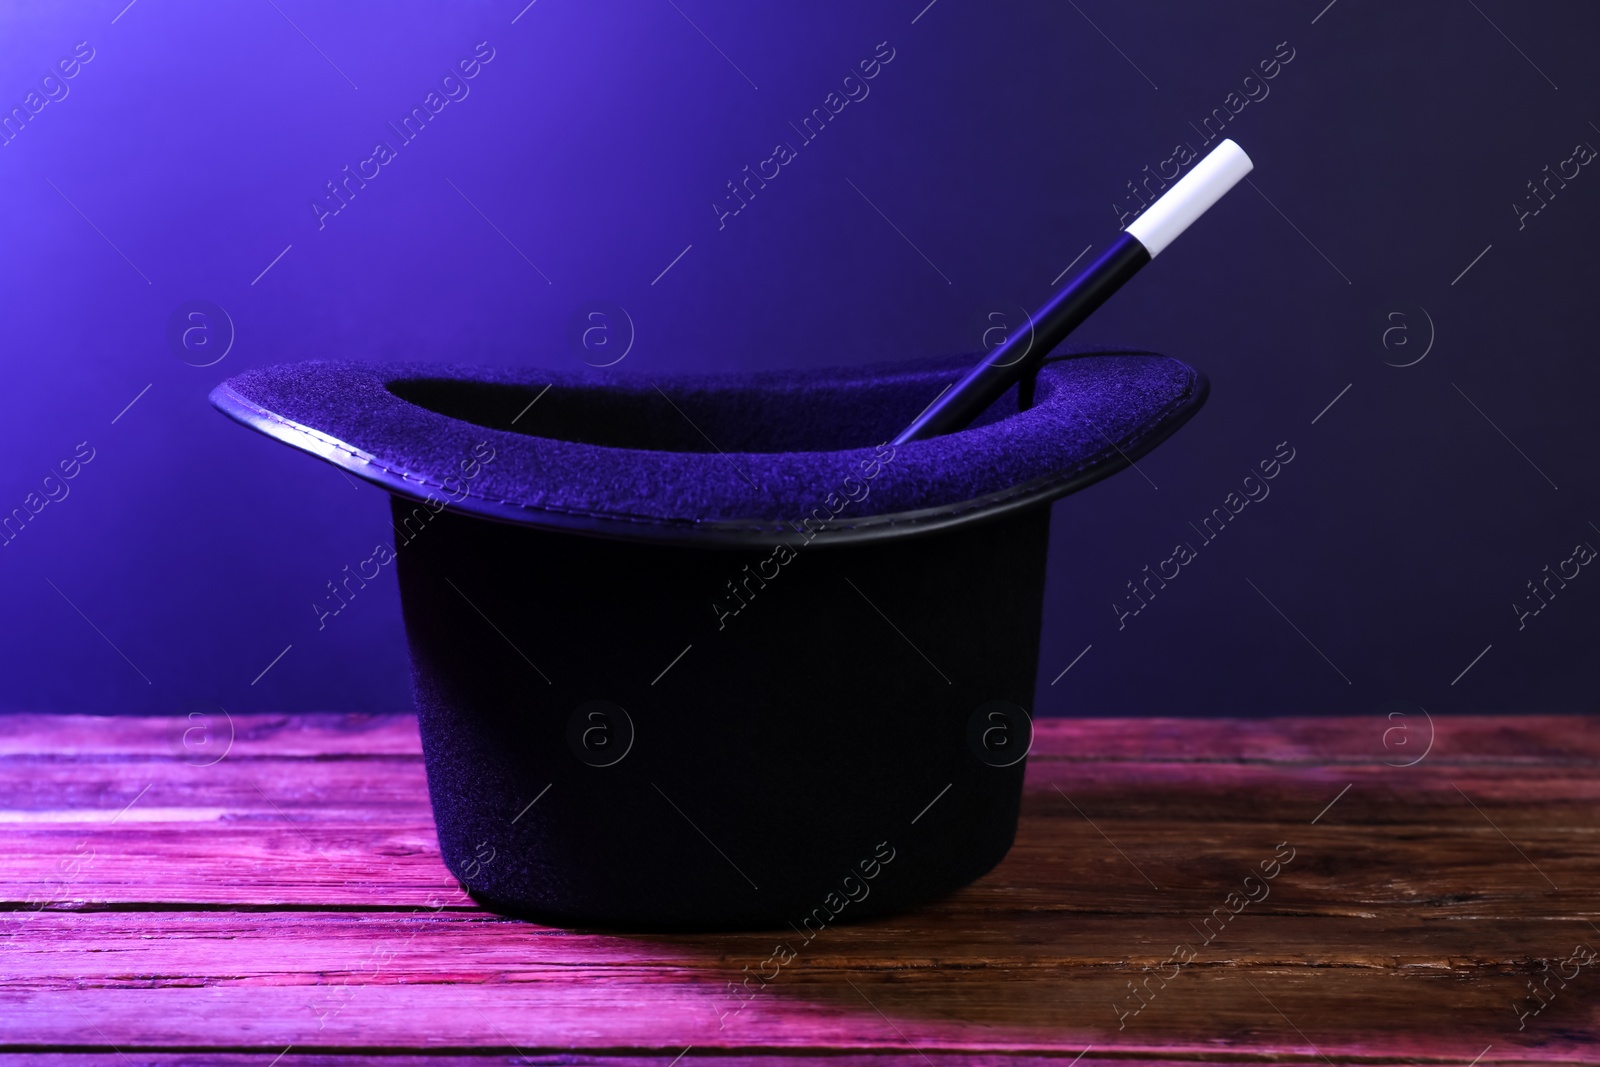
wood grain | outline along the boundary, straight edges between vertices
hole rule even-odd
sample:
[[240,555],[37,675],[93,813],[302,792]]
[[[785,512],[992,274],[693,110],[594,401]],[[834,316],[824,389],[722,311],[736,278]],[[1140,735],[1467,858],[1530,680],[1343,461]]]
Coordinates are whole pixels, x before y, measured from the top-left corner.
[[[412,717],[327,715],[197,720],[24,715],[0,719],[0,1054],[6,1063],[271,1063],[346,1063],[381,1054],[385,1063],[572,1062],[636,1063],[762,1063],[827,1054],[831,1063],[956,1063],[1012,1056],[1089,1064],[1251,1059],[1479,1064],[1585,1060],[1600,1030],[1600,966],[1580,970],[1538,1014],[1519,1020],[1512,1002],[1534,1007],[1527,985],[1581,943],[1600,947],[1600,729],[1590,717],[1438,718],[1425,759],[1402,767],[1425,749],[1426,723],[1397,745],[1390,719],[1040,721],[1029,765],[1019,840],[1002,866],[975,885],[910,915],[825,931],[747,1003],[732,989],[793,932],[653,936],[541,927],[483,912],[440,864]],[[1280,841],[1295,849],[1265,898],[1242,907],[1207,943],[1204,923]],[[1168,960],[1186,943],[1195,958],[1174,973]],[[1146,980],[1143,1010],[1128,983]]]

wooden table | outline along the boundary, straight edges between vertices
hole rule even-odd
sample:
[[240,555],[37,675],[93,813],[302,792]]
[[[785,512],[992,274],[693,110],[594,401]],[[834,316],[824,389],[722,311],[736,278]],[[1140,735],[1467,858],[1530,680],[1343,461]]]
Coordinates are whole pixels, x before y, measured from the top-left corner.
[[779,934],[629,935],[541,927],[487,913],[464,896],[439,861],[413,717],[328,715],[195,718],[0,717],[4,796],[0,820],[0,1060],[7,1064],[453,1063],[760,1064],[826,1055],[838,1066],[967,1062],[1138,1063],[1193,1061],[1511,1063],[1600,1059],[1600,930],[1595,926],[1600,869],[1600,719],[1577,717],[1452,718],[1412,722],[1378,716],[1345,719],[1040,721],[1016,845],[1001,867],[975,885],[913,915],[827,930],[742,1009],[730,986],[768,957]]

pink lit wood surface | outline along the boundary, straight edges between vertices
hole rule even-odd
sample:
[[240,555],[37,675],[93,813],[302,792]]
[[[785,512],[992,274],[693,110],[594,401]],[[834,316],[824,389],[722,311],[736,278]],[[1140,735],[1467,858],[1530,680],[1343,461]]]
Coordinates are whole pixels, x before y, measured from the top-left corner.
[[[1231,1061],[1478,1064],[1593,1061],[1600,1035],[1600,895],[1600,718],[1574,717],[1443,718],[1404,725],[1382,718],[1040,721],[1016,846],[980,883],[909,915],[824,931],[744,1007],[729,987],[768,958],[781,934],[653,935],[548,928],[496,916],[466,898],[439,860],[413,717],[234,715],[232,747],[213,765],[228,724],[184,738],[187,719],[0,716],[0,1062],[85,1067],[152,1063],[229,1065],[578,1063],[734,1066],[826,1057],[836,1067],[987,1062],[1116,1065]],[[1292,850],[1262,897],[1241,903],[1245,876]],[[1232,899],[1226,926],[1204,921]]]

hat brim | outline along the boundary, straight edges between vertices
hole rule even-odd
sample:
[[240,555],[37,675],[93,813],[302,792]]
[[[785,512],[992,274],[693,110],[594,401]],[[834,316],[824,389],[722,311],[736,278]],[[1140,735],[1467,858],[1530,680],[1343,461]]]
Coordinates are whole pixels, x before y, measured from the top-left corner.
[[939,357],[860,367],[639,379],[554,371],[411,363],[305,362],[251,370],[221,383],[209,398],[223,414],[396,494],[488,519],[594,536],[704,546],[752,547],[777,544],[809,521],[815,546],[895,537],[985,520],[1064,496],[1130,465],[1182,426],[1202,406],[1209,389],[1204,375],[1178,360],[1145,351],[1072,348],[1061,350],[1039,370],[1033,406],[1018,412],[1015,388],[966,430],[892,448],[874,446],[892,436],[975,361],[971,356]]

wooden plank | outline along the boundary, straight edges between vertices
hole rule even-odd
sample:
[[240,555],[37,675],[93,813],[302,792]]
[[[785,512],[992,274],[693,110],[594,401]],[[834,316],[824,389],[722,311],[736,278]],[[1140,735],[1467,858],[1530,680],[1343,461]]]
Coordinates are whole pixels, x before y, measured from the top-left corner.
[[[1454,764],[1428,762],[1405,770],[1369,764],[1290,766],[1274,763],[1211,763],[1195,761],[1054,761],[1029,759],[1027,784],[1030,793],[1058,789],[1077,802],[1099,796],[1125,803],[1147,795],[1139,810],[1183,821],[1201,821],[1230,810],[1265,821],[1311,819],[1347,785],[1354,786],[1333,817],[1357,806],[1363,819],[1404,822],[1414,814],[1397,800],[1427,808],[1430,817],[1476,816],[1462,792],[1482,807],[1507,801],[1518,810],[1528,801],[1580,809],[1592,803],[1600,784],[1595,766],[1562,763],[1529,767],[1485,762]],[[5,776],[0,799],[0,827],[63,822],[86,825],[161,821],[211,821],[221,814],[260,815],[287,811],[310,816],[327,810],[334,819],[381,820],[391,811],[405,821],[430,812],[424,773],[419,759],[384,758],[373,760],[230,760],[200,770],[162,758],[83,762],[53,761],[0,767]],[[1239,791],[1251,791],[1254,804],[1239,803]],[[1193,802],[1172,805],[1179,794]],[[1095,814],[1114,818],[1122,809]],[[913,812],[918,798],[907,798]]]
[[[1591,809],[1600,787],[1595,768],[1566,763],[1537,769],[1479,762],[1456,765],[1426,763],[1406,770],[1358,764],[1298,768],[1278,764],[1116,761],[1057,762],[1029,760],[1026,794],[1055,796],[1065,812],[1076,802],[1093,819],[1157,815],[1180,822],[1202,822],[1221,816],[1265,822],[1309,822],[1348,786],[1352,787],[1325,820],[1406,823],[1423,811],[1428,819],[1482,825],[1477,808],[1581,813]],[[0,828],[74,824],[87,828],[140,824],[214,822],[223,817],[295,817],[298,823],[321,821],[336,824],[431,821],[425,775],[418,761],[313,761],[231,760],[198,771],[165,759],[75,763],[54,761],[9,770],[0,799]],[[920,798],[906,799],[913,813]]]
[[[1210,910],[1207,887],[1232,886],[1270,853],[1273,841],[1293,841],[1299,850],[1294,883],[1316,887],[1294,904],[1300,910],[1333,914],[1373,913],[1387,906],[1416,906],[1454,917],[1598,915],[1591,888],[1600,878],[1600,855],[1592,826],[1579,838],[1563,827],[1501,822],[1515,837],[1515,848],[1487,825],[1454,831],[1418,823],[1389,826],[1306,827],[1231,821],[1188,827],[1157,821],[1096,821],[1110,843],[1084,821],[1054,816],[1029,819],[1007,859],[986,878],[948,900],[944,907],[991,908],[1002,899],[1010,909],[1140,913],[1181,908]],[[0,908],[87,907],[187,904],[373,908],[417,906],[455,890],[455,882],[441,864],[430,827],[294,830],[281,824],[263,823],[254,827],[147,833],[120,827],[102,837],[59,829],[0,836],[7,860],[0,867]],[[1288,899],[1288,884],[1277,889],[1278,899]]]
[[1584,919],[1456,920],[1394,913],[1339,917],[1253,911],[1254,905],[1225,926],[1209,945],[1195,925],[1205,914],[1145,916],[1045,913],[1005,922],[975,923],[973,913],[928,909],[915,916],[833,927],[807,944],[790,931],[655,935],[617,934],[543,927],[479,911],[421,908],[397,912],[220,912],[14,913],[0,917],[1,972],[9,989],[53,990],[86,983],[139,987],[163,985],[307,985],[371,971],[369,946],[405,946],[379,968],[385,981],[423,985],[444,976],[477,984],[545,980],[576,969],[598,974],[611,968],[676,975],[718,988],[762,964],[781,940],[799,952],[795,971],[908,971],[997,969],[1044,973],[1074,967],[1157,967],[1180,942],[1196,947],[1196,966],[1317,967],[1395,971],[1455,968],[1464,974],[1500,974],[1510,961],[1565,955],[1578,942],[1597,938]]
[[215,766],[198,769],[157,757],[111,761],[30,763],[25,771],[8,776],[0,801],[0,826],[68,822],[86,826],[136,823],[213,821],[224,816],[267,816],[286,810],[303,814],[327,810],[335,820],[381,821],[387,811],[397,811],[402,819],[413,820],[430,812],[424,771],[416,757],[313,761],[258,759],[224,761]]
[[[1,984],[11,997],[38,992],[77,996],[82,989],[222,989],[229,1016],[280,1015],[289,1003],[318,1017],[369,1000],[366,985],[424,990],[439,984],[605,987],[625,999],[604,1001],[611,1008],[676,1014],[705,1008],[705,995],[762,963],[772,948],[760,935],[615,936],[557,931],[494,917],[422,910],[412,914],[171,915],[158,913],[8,916],[0,919],[6,938]],[[959,975],[969,990],[997,985],[1030,992],[1020,1018],[1049,1019],[1048,1004],[1058,998],[1070,1006],[1130,1000],[1123,984],[1169,956],[1172,943],[1201,941],[1173,915],[1116,918],[1060,914],[1022,915],[1005,924],[934,912],[830,931],[805,950],[800,966],[782,976],[806,975],[838,994],[849,984],[830,970],[863,984],[885,971],[939,984]],[[1222,968],[1273,978],[1290,966],[1340,976],[1323,984],[1324,994],[1342,997],[1419,973],[1499,985],[1499,992],[1515,993],[1520,975],[1536,972],[1527,955],[1555,958],[1591,936],[1585,922],[1531,921],[1466,922],[1393,915],[1340,920],[1265,912],[1242,915],[1184,975]],[[1384,995],[1405,996],[1411,1017],[1426,1023],[1430,1007],[1453,1013],[1460,1004],[1453,986],[1421,993],[1406,985]],[[557,999],[507,1005],[510,1016],[558,1009],[570,1022],[578,1003]],[[251,992],[263,984],[309,987],[304,997],[261,1001]],[[959,1011],[961,992],[917,991],[915,998]],[[718,1034],[682,1032],[684,1040],[714,1043]],[[1179,1015],[1173,1026],[1198,1026],[1193,1016]],[[730,1011],[739,1001],[724,995],[717,1010]],[[45,1032],[25,1035],[42,1043],[60,1036]],[[25,1014],[8,1016],[13,1037]],[[499,1003],[495,990],[485,989],[486,1003]],[[418,1012],[432,1002],[419,992]],[[1476,1006],[1492,1016],[1493,1001]],[[916,1024],[897,1020],[909,1035]],[[986,1027],[1005,1022],[989,1014]]]
[[[4,995],[7,1041],[19,1046],[279,1048],[590,1048],[650,1050],[788,1048],[1080,1053],[1088,1045],[1118,1054],[1211,1057],[1279,1055],[1361,1058],[1371,1054],[1470,1057],[1493,1045],[1503,1058],[1515,1054],[1574,1055],[1592,1047],[1600,1016],[1593,997],[1559,999],[1522,1031],[1511,1007],[1520,976],[1449,972],[1192,964],[1131,1020],[1124,1017],[1135,1001],[1125,985],[1136,973],[1121,968],[1001,969],[800,969],[784,975],[736,1016],[737,1001],[723,988],[655,968],[515,972],[492,984],[471,983],[454,969],[433,972],[425,985],[388,979],[379,955],[349,986],[338,973],[320,985],[286,986],[253,983],[249,958],[239,958],[234,982],[212,986],[140,970],[145,987],[88,983],[70,990],[7,989]],[[361,954],[408,951],[408,944],[363,944]]]
[[419,755],[421,749],[414,714],[408,712],[384,715],[327,713],[297,715],[267,714],[231,714],[216,706],[197,719],[184,712],[170,716],[113,716],[25,714],[0,715],[0,757],[87,759],[97,757],[117,759],[164,755],[197,766],[216,759],[220,750],[227,758],[244,759],[263,756],[278,759]]
[[[432,1054],[406,1054],[387,1049],[357,1052],[304,1051],[297,1045],[288,1049],[270,1049],[254,1052],[227,1051],[138,1053],[135,1061],[124,1053],[34,1052],[8,1052],[5,1062],[10,1067],[125,1067],[158,1064],[164,1067],[361,1067],[377,1061],[386,1067],[589,1067],[787,1067],[797,1062],[793,1053],[751,1054],[700,1054],[689,1049],[652,1055],[626,1051],[610,1054],[587,1054],[555,1049],[503,1049],[462,1054],[453,1050]],[[814,1057],[832,1067],[1033,1067],[1152,1067],[1171,1067],[1172,1059],[1103,1059],[1092,1054],[1079,1060],[1061,1056],[893,1051],[842,1055],[829,1050],[826,1057]],[[1443,1067],[1467,1067],[1468,1059],[1429,1059]],[[1372,1067],[1388,1067],[1413,1061],[1362,1060]],[[1483,1063],[1505,1062],[1484,1058]]]
[[1488,762],[1499,764],[1595,763],[1600,760],[1600,717],[1559,715],[1429,717],[1420,709],[1413,708],[1395,717],[1380,709],[1367,716],[1297,717],[1258,719],[1083,718],[1035,720],[1037,754],[1058,759],[1298,763],[1371,763],[1394,766],[1416,760],[1426,752],[1427,763]]
[[[840,1053],[834,1050],[768,1052],[752,1051],[703,1053],[691,1047],[652,1054],[629,1050],[590,1053],[565,1049],[496,1048],[464,1053],[446,1048],[430,1054],[410,1054],[386,1048],[357,1052],[329,1052],[290,1045],[290,1051],[269,1048],[253,1052],[227,1051],[136,1053],[137,1059],[118,1052],[9,1052],[6,1058],[7,1067],[144,1067],[150,1063],[168,1067],[353,1067],[377,1062],[387,1067],[670,1067],[788,1067],[801,1058],[833,1067],[1164,1067],[1197,1062],[1193,1057],[1176,1060],[1160,1056],[1101,1056],[1097,1048],[1080,1057],[1066,1054],[1031,1054],[885,1050],[865,1053]],[[1458,1067],[1523,1064],[1548,1061],[1496,1056],[1492,1051],[1480,1059],[1446,1055],[1429,1055],[1424,1062],[1439,1067]],[[1357,1061],[1366,1067],[1412,1067],[1420,1061],[1413,1057],[1401,1059],[1374,1053]],[[1321,1064],[1324,1059],[1315,1056],[1273,1056],[1270,1062]]]
[[[1191,718],[1037,718],[1034,755],[1041,759],[1264,762],[1405,762],[1423,751],[1430,735],[1435,737],[1429,761],[1478,760],[1502,763],[1600,762],[1600,717],[1551,715],[1426,717],[1416,710],[1393,720],[1380,710],[1366,716],[1241,719]],[[170,716],[100,716],[31,714],[0,715],[0,758],[120,758],[169,755],[198,764],[216,755],[207,745],[225,743],[233,726],[229,757],[315,758],[417,755],[421,750],[412,713],[381,715],[318,713],[300,715],[234,714],[193,721],[182,714]]]
[[[125,1067],[158,1064],[162,1067],[360,1067],[376,1062],[388,1067],[536,1067],[788,1067],[797,1061],[793,1054],[700,1054],[689,1049],[652,1055],[639,1053],[587,1054],[564,1050],[503,1048],[497,1052],[407,1054],[385,1049],[380,1053],[303,1051],[295,1045],[282,1049],[247,1052],[228,1051],[137,1053],[137,1061],[122,1053],[42,1052],[8,1052],[5,1062],[10,1067]],[[1023,1055],[945,1054],[934,1050],[930,1053],[894,1052],[826,1055],[828,1067],[1063,1067],[1072,1061],[1056,1056]],[[1092,1054],[1077,1061],[1075,1067],[1170,1067],[1173,1061],[1142,1058],[1106,1060]],[[1466,1066],[1466,1060],[1432,1060],[1434,1064]],[[1400,1061],[1365,1060],[1367,1064],[1383,1067]]]

